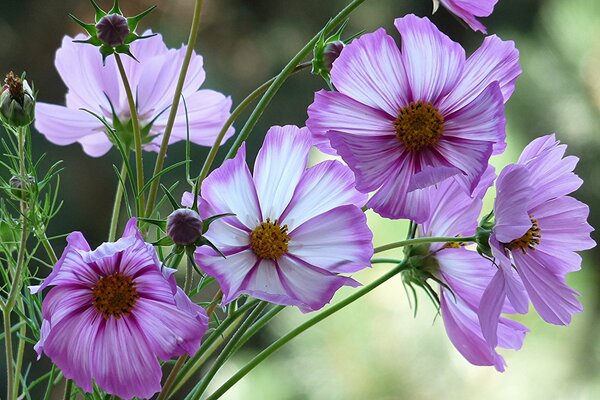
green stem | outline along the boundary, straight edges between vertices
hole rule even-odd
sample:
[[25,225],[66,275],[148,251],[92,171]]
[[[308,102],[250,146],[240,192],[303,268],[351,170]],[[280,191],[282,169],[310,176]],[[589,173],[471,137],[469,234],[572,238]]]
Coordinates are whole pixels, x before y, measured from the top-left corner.
[[365,0],[354,0],[342,10],[332,19],[328,22],[326,26],[309,41],[292,59],[277,76],[263,96],[246,122],[228,153],[227,158],[234,157],[242,143],[246,140],[252,130],[273,98],[285,81],[293,72],[296,67],[313,49],[315,45],[322,36],[328,34],[347,18],[356,8],[362,4]]
[[279,305],[274,307],[266,313],[251,326],[244,334],[240,339],[232,351],[232,354],[235,353],[249,340],[278,314],[287,307]]
[[50,373],[50,375],[44,396],[43,400],[49,400],[52,392],[52,389],[54,385],[54,379],[57,369],[57,368],[53,363]]
[[[217,154],[218,150],[225,135],[228,130],[246,108],[270,87],[277,77],[273,77],[254,90],[236,107],[224,124],[208,154],[197,180],[195,188],[195,195],[199,195],[199,189],[202,182],[208,174]],[[303,70],[311,66],[312,62],[307,62],[296,66],[292,73],[292,74]]]
[[70,400],[73,386],[73,381],[69,379],[67,381],[66,379],[66,384],[63,399],[66,400]]
[[236,383],[268,357],[297,336],[318,323],[362,297],[407,268],[405,263],[403,263],[376,280],[351,295],[310,319],[273,343],[255,357],[228,380],[216,391],[205,400],[215,400],[219,398],[226,392]]
[[[157,176],[163,168],[168,146],[178,109],[181,95],[191,59],[197,39],[201,13],[203,4],[203,0],[196,0],[195,5],[193,18],[188,40],[187,47],[179,76],[176,86],[173,99],[158,155],[156,161],[153,176]],[[153,181],[150,189],[148,199],[146,206],[146,215],[152,215],[154,204],[160,183],[160,176]]]
[[124,160],[121,169],[120,174],[120,178],[118,182],[113,206],[111,219],[108,238],[108,241],[111,242],[115,240],[119,219],[121,206],[124,192],[123,191],[123,185],[120,183],[125,181],[127,174],[126,160]]
[[144,195],[142,191],[144,184],[143,158],[142,141],[141,133],[135,100],[131,88],[131,87],[119,53],[114,54],[117,65],[126,93],[131,116],[134,139],[135,160],[136,170],[137,191],[138,211],[138,216],[143,217],[144,215],[143,202]]
[[11,400],[13,391],[14,379],[13,353],[12,346],[12,334],[10,333],[11,327],[10,322],[10,315],[11,313],[9,309],[5,308],[3,311],[3,317],[4,329],[6,333],[5,340],[5,353],[6,359],[7,381],[7,400]]
[[56,264],[58,260],[57,256],[54,250],[50,244],[50,243],[45,231],[40,231],[42,232],[36,232],[36,235],[40,241],[41,241],[43,246],[46,251],[49,258],[52,264]]
[[[17,400],[19,388],[19,382],[21,374],[21,370],[23,362],[24,353],[26,341],[25,342],[26,328],[27,328],[26,324],[22,324],[19,330],[19,341],[17,349],[17,356],[15,366],[15,382],[13,388],[13,398]],[[23,310],[23,303],[21,299],[19,301],[19,305]],[[25,382],[23,382],[23,386],[25,386]]]
[[406,246],[420,244],[424,243],[445,242],[472,242],[477,239],[473,236],[469,237],[423,237],[401,241],[380,246],[375,248],[374,251],[375,254],[381,252],[389,250]]
[[218,371],[227,360],[241,338],[248,329],[260,315],[268,304],[267,302],[262,302],[254,309],[244,322],[243,322],[227,344],[220,353],[215,361],[203,378],[190,394],[186,398],[186,400],[198,400]]

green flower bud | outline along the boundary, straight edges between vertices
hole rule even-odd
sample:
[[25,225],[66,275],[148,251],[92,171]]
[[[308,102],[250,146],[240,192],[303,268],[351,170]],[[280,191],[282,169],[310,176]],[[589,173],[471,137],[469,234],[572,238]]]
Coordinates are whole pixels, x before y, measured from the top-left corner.
[[33,91],[26,80],[22,80],[12,72],[6,75],[5,83],[0,98],[0,117],[5,124],[14,127],[20,127],[30,125],[34,119],[35,113],[35,99]]

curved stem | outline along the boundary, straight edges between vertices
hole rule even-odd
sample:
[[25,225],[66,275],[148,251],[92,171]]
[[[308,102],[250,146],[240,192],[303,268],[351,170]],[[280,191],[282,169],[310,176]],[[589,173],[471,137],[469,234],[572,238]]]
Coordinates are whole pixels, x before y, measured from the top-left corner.
[[209,370],[203,378],[190,394],[186,398],[186,400],[199,400],[200,396],[204,393],[208,385],[221,367],[227,360],[240,339],[247,330],[259,316],[268,304],[269,303],[263,302],[258,305],[241,325],[221,352]]
[[477,239],[473,236],[469,237],[424,237],[409,239],[380,246],[375,248],[374,251],[375,254],[381,252],[389,250],[406,246],[420,244],[424,243],[447,242],[472,242]]
[[[203,0],[196,0],[195,5],[193,18],[185,54],[175,91],[167,122],[163,136],[160,149],[156,161],[153,176],[157,176],[163,168],[169,142],[178,109],[179,103],[185,80],[197,38],[200,19],[203,4]],[[157,177],[151,185],[146,206],[145,214],[150,216],[154,208],[154,204],[160,183],[160,177]]]
[[115,53],[114,55],[118,68],[126,93],[131,116],[134,138],[136,174],[138,207],[138,216],[142,217],[144,216],[143,201],[144,196],[142,192],[144,185],[143,156],[141,132],[137,113],[137,109],[131,87],[119,54]]
[[3,311],[3,319],[4,329],[6,333],[5,338],[5,352],[6,360],[7,382],[7,400],[12,399],[14,380],[13,356],[12,345],[12,337],[10,321],[10,317],[11,311],[5,308]]
[[349,4],[327,23],[327,25],[308,42],[292,59],[277,76],[263,96],[243,127],[229,151],[226,158],[232,158],[237,152],[242,143],[246,140],[250,133],[277,92],[281,87],[285,81],[292,73],[298,64],[311,52],[321,36],[329,33],[339,25],[350,14],[360,5],[366,0],[354,0]]
[[[199,189],[202,182],[208,174],[216,156],[222,141],[226,133],[233,123],[249,105],[268,89],[272,85],[276,78],[277,77],[273,77],[254,90],[236,107],[224,124],[208,154],[197,180],[195,188],[195,195],[199,195]],[[311,61],[297,65],[292,72],[292,74],[303,70],[311,66]]]
[[57,256],[54,250],[50,244],[50,243],[45,231],[40,231],[42,232],[36,233],[36,235],[41,242],[52,264],[56,264],[58,260]]
[[294,329],[287,334],[276,341],[256,356],[247,364],[222,385],[219,389],[209,396],[206,400],[215,400],[219,398],[236,383],[263,361],[294,338],[321,321],[362,297],[407,268],[404,262],[378,279],[360,289],[345,299],[331,306],[327,309]]
[[236,352],[249,340],[278,314],[286,308],[285,306],[279,305],[274,307],[266,313],[251,326],[244,334],[240,339],[232,351],[232,354]]
[[119,181],[117,183],[117,187],[114,200],[111,219],[108,238],[108,242],[112,242],[115,241],[118,224],[123,196],[123,185],[120,183],[125,181],[127,175],[126,160],[124,160],[121,168]]
[[69,379],[65,381],[67,382],[66,383],[65,390],[63,398],[65,400],[70,400],[71,396],[72,389],[73,385],[73,381]]

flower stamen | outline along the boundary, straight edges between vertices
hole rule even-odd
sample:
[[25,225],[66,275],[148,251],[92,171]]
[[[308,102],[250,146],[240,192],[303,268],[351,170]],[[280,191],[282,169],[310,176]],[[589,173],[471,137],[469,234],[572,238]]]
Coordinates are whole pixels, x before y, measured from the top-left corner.
[[110,315],[118,319],[123,315],[129,316],[139,296],[132,278],[127,276],[120,272],[103,277],[97,282],[93,289],[93,304],[99,312],[103,313],[105,319],[109,319]]
[[276,219],[273,223],[268,217],[265,222],[261,223],[250,235],[250,247],[257,256],[263,259],[270,259],[275,260],[277,259],[288,251],[288,243],[290,239],[287,233],[288,229],[287,225],[281,227]]
[[412,151],[417,151],[436,144],[444,131],[444,120],[437,109],[429,102],[425,103],[421,100],[415,102],[411,102],[408,106],[404,107],[400,110],[397,118],[393,123],[395,127],[398,140],[408,149]]
[[522,253],[526,255],[526,249],[535,250],[535,246],[539,245],[541,237],[541,230],[538,225],[537,220],[530,215],[532,226],[523,236],[510,242],[507,247],[511,250],[521,249]]

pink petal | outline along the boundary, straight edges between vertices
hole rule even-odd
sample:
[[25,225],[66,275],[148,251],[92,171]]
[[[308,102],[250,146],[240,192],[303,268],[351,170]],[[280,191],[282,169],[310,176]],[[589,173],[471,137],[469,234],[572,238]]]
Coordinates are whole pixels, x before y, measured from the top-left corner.
[[36,103],[36,110],[35,128],[47,138],[50,142],[60,145],[66,145],[74,143],[87,136],[99,134],[104,132],[104,126],[99,120],[85,111],[44,103]]
[[524,166],[512,164],[504,168],[498,177],[496,186],[497,190],[496,198],[494,207],[495,221],[494,232],[498,240],[503,243],[508,243],[515,239],[522,237],[531,227],[532,223],[528,214],[529,202],[532,196],[532,189],[530,185],[530,178],[529,171]]

